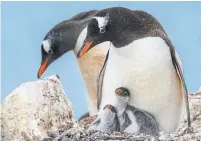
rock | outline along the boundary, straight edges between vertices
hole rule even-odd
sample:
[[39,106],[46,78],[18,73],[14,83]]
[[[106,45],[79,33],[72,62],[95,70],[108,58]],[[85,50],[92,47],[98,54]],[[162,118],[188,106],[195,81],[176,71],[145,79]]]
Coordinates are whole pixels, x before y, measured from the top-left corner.
[[8,127],[5,123],[5,121],[3,117],[3,113],[1,113],[1,141],[10,141],[9,131]]
[[[2,130],[1,135],[2,141],[31,141],[35,140],[37,141],[41,140],[47,136],[47,131],[54,131],[65,127],[65,129],[78,126],[74,119],[74,114],[71,103],[68,99],[60,82],[59,77],[55,76],[52,76],[39,81],[25,83],[23,84],[6,97],[1,106],[1,124]],[[53,137],[56,137],[56,133],[53,135]]]
[[[197,98],[198,95],[191,95],[189,98],[190,109],[191,115],[191,127],[189,130],[187,127],[187,121],[185,120],[181,121],[181,122],[180,126],[176,132],[169,134],[161,134],[159,137],[160,140],[164,140],[164,141],[168,140],[181,141],[197,141],[201,139],[201,105],[201,100],[198,96]],[[183,116],[186,117],[186,115]]]
[[79,124],[83,126],[85,129],[88,129],[89,127],[97,117],[97,115],[92,115],[94,116],[87,117],[79,121]]

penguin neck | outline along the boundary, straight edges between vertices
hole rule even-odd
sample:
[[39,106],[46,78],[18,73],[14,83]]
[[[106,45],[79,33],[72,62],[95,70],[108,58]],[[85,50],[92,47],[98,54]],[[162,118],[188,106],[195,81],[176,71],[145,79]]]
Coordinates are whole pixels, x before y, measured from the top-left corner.
[[77,58],[78,65],[82,74],[87,91],[87,98],[90,115],[97,114],[97,98],[96,94],[97,90],[97,78],[102,66],[104,61],[105,55],[108,49],[109,45],[108,43],[103,44],[97,47],[93,48],[83,56],[82,57],[78,59],[77,57],[77,53],[81,47],[85,38],[86,38],[87,32],[87,27],[85,27],[81,32],[79,36],[78,37],[76,45],[74,50],[73,50],[76,60]]
[[125,110],[128,104],[119,100],[120,101],[117,101],[115,105],[117,112],[117,116],[123,115],[122,114]]
[[86,38],[87,32],[87,27],[85,27],[80,33],[77,39],[77,41],[75,47],[73,51],[75,55],[76,57],[77,55],[77,54],[83,43],[85,38]]

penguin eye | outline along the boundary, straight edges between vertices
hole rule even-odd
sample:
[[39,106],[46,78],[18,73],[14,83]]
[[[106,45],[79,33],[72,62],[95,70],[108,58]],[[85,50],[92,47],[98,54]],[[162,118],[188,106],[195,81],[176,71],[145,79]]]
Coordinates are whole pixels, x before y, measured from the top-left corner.
[[116,110],[113,106],[112,111],[116,113]]
[[148,123],[148,127],[151,127],[151,123]]
[[100,31],[101,34],[105,32],[107,30],[104,28],[103,27]]
[[42,47],[44,51],[48,54],[53,54],[52,43],[50,40],[47,39],[42,42]]
[[128,96],[128,93],[126,92],[124,92],[124,96]]
[[108,31],[108,25],[105,26],[100,29],[100,34],[102,34]]
[[48,50],[48,54],[53,54],[53,50],[51,48]]

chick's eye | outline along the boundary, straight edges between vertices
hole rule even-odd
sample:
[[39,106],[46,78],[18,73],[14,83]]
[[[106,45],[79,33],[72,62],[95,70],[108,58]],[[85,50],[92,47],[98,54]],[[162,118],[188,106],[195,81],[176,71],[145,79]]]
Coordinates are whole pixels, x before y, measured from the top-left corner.
[[147,124],[149,128],[150,127],[153,125],[150,123]]
[[113,112],[116,112],[116,110],[117,109],[113,108]]
[[127,96],[129,94],[126,92],[124,92],[124,95]]

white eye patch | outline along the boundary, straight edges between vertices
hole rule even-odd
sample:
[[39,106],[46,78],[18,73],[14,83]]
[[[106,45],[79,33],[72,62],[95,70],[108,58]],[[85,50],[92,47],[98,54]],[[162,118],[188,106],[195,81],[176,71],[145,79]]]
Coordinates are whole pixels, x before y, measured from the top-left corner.
[[105,32],[105,27],[108,23],[109,19],[109,14],[105,14],[107,15],[103,17],[93,17],[93,19],[96,19],[98,23],[98,28],[99,26],[100,31],[99,31],[101,34]]
[[46,53],[51,54],[52,52],[51,45],[49,41],[47,40],[45,40],[42,42],[43,46],[43,47],[46,52]]

